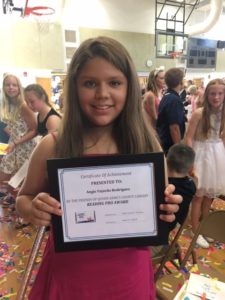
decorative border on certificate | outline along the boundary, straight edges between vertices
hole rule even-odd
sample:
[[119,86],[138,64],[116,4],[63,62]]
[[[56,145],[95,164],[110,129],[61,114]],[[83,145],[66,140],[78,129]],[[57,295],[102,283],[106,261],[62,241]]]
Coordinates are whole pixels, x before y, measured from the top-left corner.
[[65,251],[135,246],[146,246],[146,245],[167,243],[167,236],[162,229],[162,221],[159,220],[159,205],[164,202],[164,190],[165,186],[164,173],[164,157],[163,153],[149,153],[151,154],[129,155],[101,156],[66,159],[52,159],[47,162],[50,186],[50,192],[53,197],[60,200],[63,213],[62,217],[53,216],[53,226],[55,247],[56,251]]

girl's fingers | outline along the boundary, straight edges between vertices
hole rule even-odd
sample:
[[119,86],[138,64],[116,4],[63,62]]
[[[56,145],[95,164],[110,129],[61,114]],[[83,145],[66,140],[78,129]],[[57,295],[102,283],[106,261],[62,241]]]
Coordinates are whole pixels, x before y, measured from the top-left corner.
[[60,208],[60,204],[56,199],[52,198],[49,194],[45,193],[39,193],[32,201],[32,222],[36,225],[42,226],[46,226],[50,225],[52,217],[52,213],[53,214],[60,216],[62,215],[62,212]]
[[165,195],[167,196],[173,193],[175,189],[175,186],[172,184],[168,184],[165,189]]
[[49,222],[51,221],[51,214],[42,210],[36,209],[34,209],[33,214],[35,219],[38,219]]
[[181,203],[183,199],[181,195],[177,195],[173,194],[174,190],[175,190],[175,186],[171,184],[170,184],[166,187],[165,192],[165,200],[166,202],[178,204]]
[[37,199],[44,203],[49,205],[50,206],[58,208],[60,207],[60,203],[55,199],[48,194],[46,193],[41,193],[35,198]]
[[42,212],[45,212],[49,214],[55,214],[61,216],[62,214],[62,212],[60,208],[60,204],[58,201],[47,194],[41,193],[43,194],[40,194],[33,200],[34,206],[36,209]]
[[173,222],[175,219],[175,214],[179,209],[179,205],[182,201],[183,199],[181,195],[174,195],[173,193],[175,189],[175,186],[171,184],[170,184],[166,187],[165,192],[165,204],[161,204],[159,209],[165,212],[165,214],[160,214],[160,219],[167,222]]
[[170,195],[166,197],[165,196],[165,201],[168,203],[175,204],[179,204],[183,201],[183,197],[180,195],[176,195],[172,194]]
[[175,219],[175,215],[173,214],[164,215],[166,214],[160,214],[160,219],[166,222],[173,222]]
[[164,211],[168,214],[173,214],[177,212],[178,212],[179,208],[179,205],[175,204],[161,204],[160,206],[160,210]]

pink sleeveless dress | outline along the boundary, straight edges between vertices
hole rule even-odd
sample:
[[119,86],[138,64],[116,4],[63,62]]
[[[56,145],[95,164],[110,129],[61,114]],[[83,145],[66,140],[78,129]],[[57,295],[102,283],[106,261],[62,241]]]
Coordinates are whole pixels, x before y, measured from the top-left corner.
[[79,251],[60,253],[55,253],[54,246],[53,233],[51,231],[37,276],[29,296],[29,300],[118,300],[155,300],[154,274],[148,247],[97,250]]
[[74,252],[58,253],[54,252],[54,244],[52,231],[46,245],[44,256],[35,281],[29,297],[30,300],[71,300],[131,300],[151,300],[155,299],[155,293],[153,279],[153,270],[148,248],[128,248],[101,250],[94,250]]

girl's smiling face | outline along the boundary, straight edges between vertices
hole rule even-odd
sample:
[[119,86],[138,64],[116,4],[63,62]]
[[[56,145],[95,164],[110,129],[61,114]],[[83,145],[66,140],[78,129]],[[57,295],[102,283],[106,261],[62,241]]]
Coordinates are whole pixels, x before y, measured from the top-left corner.
[[17,97],[18,97],[20,90],[19,91],[19,86],[17,80],[14,76],[9,76],[5,79],[4,84],[4,91],[7,96],[12,99],[16,98]]
[[80,106],[83,113],[89,121],[94,127],[99,127],[112,125],[112,124],[120,114],[125,106],[127,94],[128,84],[127,79],[123,73],[113,65],[106,60],[100,57],[95,57],[86,63],[82,70],[81,70],[77,80],[77,87]]
[[210,87],[208,93],[208,101],[212,108],[217,109],[219,109],[222,105],[224,101],[225,95],[225,90],[223,85],[219,84],[215,84],[211,86]]

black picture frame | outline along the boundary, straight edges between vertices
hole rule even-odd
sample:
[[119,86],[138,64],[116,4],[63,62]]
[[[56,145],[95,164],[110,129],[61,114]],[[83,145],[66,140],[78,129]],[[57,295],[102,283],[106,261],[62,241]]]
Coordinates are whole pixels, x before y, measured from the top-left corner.
[[165,203],[164,197],[165,183],[165,179],[164,156],[163,152],[158,152],[156,153],[149,153],[130,155],[120,155],[86,156],[78,158],[62,159],[48,159],[47,164],[48,175],[49,181],[50,195],[61,202],[60,194],[58,170],[63,169],[67,170],[68,169],[94,167],[126,165],[141,164],[153,164],[155,200],[155,214],[157,230],[157,234],[153,236],[144,236],[107,239],[99,239],[80,241],[64,242],[64,238],[62,218],[55,215],[53,215],[52,223],[55,249],[56,252],[75,251],[97,249],[103,249],[127,247],[137,247],[153,245],[160,245],[168,243],[168,234],[167,223],[163,221],[159,218],[160,213],[164,213],[159,208],[160,204]]

